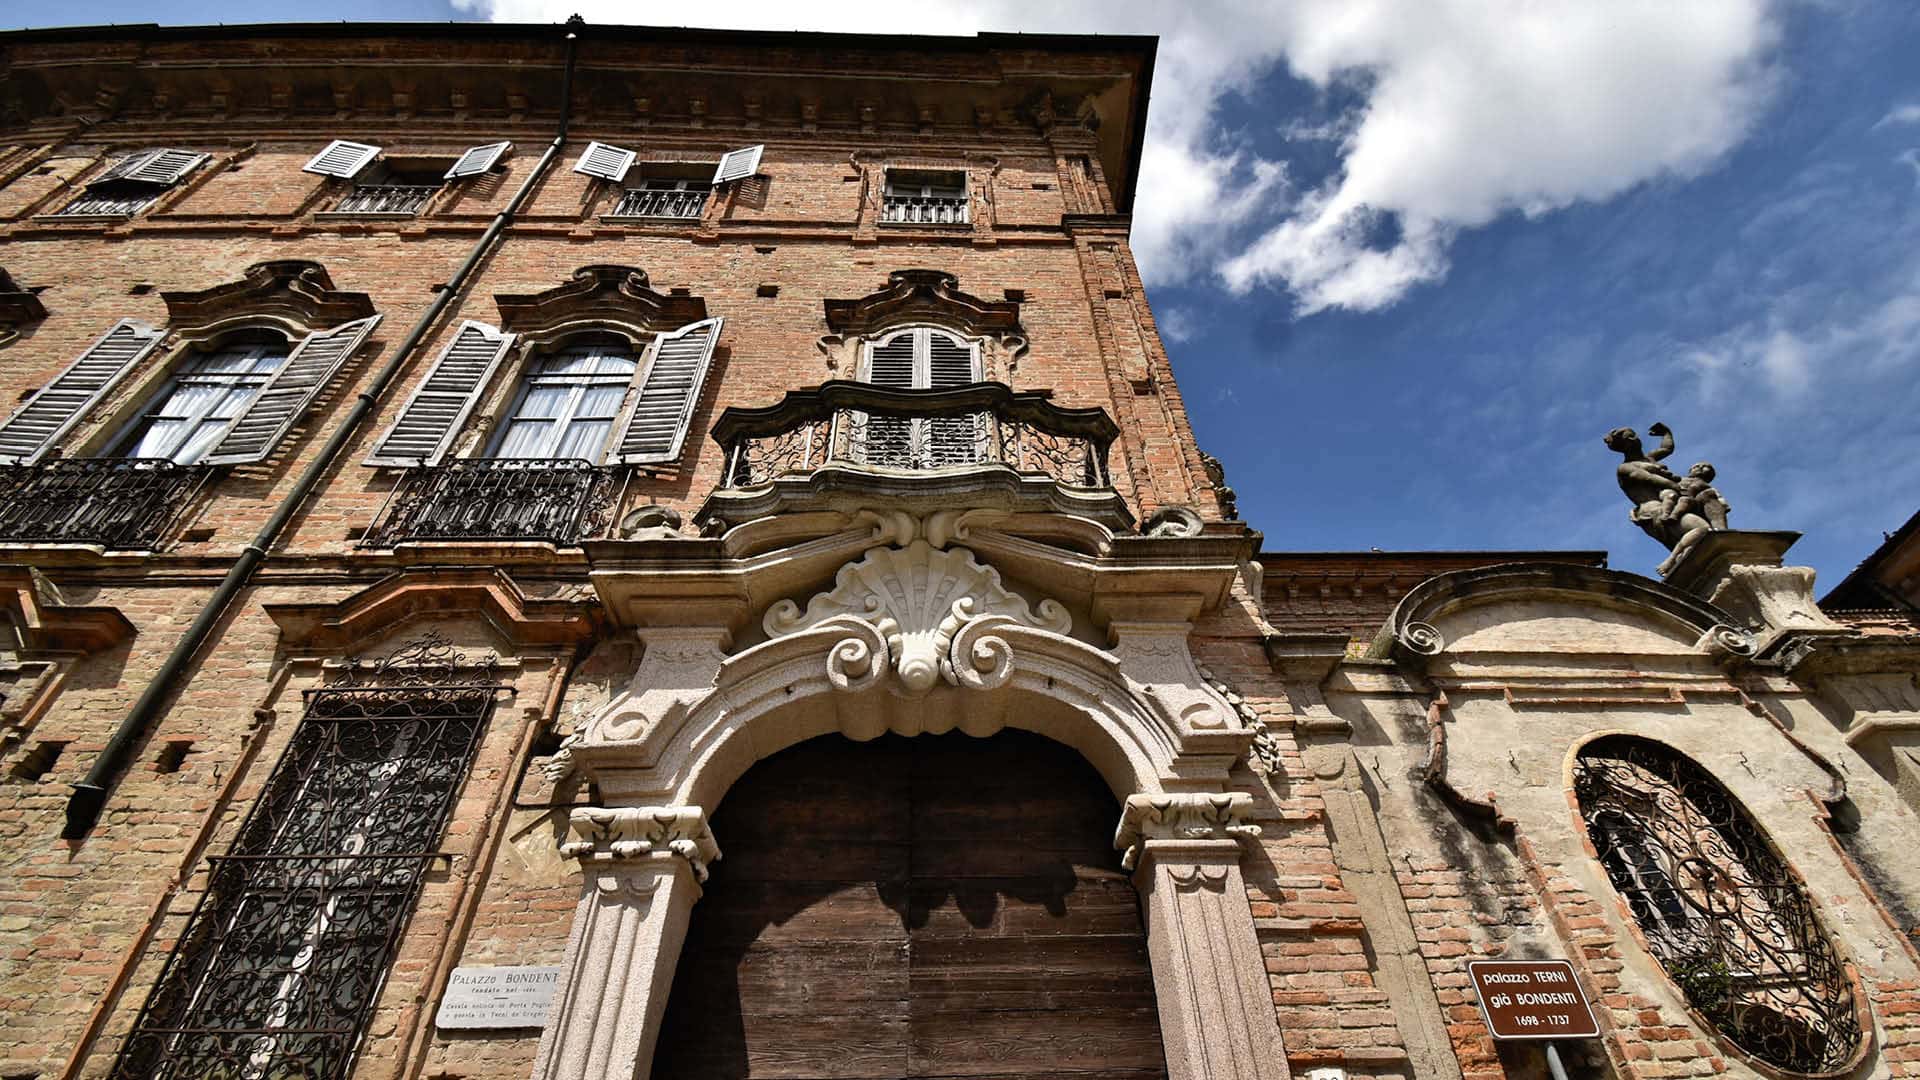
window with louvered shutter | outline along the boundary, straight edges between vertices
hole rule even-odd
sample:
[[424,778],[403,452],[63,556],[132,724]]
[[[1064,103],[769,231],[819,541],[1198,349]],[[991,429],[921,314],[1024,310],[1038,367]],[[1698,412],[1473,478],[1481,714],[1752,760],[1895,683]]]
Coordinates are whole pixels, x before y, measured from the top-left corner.
[[516,336],[476,321],[465,321],[403,407],[397,419],[366,460],[367,465],[402,466],[437,464],[470,414]]
[[660,335],[640,387],[638,397],[610,461],[622,464],[672,463],[680,456],[689,423],[699,397],[723,320],[715,317]]
[[482,174],[493,168],[512,144],[508,141],[473,147],[465,151],[445,173],[444,179],[451,180]]
[[[927,326],[898,331],[868,345],[865,379],[876,385],[910,389],[946,389],[968,385],[977,380],[977,346],[955,335]],[[939,417],[914,419],[872,416],[860,420],[868,464],[908,468],[925,468],[983,461],[985,424],[982,416]]]
[[86,349],[77,360],[0,424],[0,463],[23,464],[36,462],[136,365],[160,343],[165,332],[136,321],[124,319]]
[[750,177],[756,175],[765,145],[756,145],[728,152],[722,157],[713,176],[712,184],[716,186],[733,181]]
[[598,142],[590,142],[573,167],[573,171],[617,183],[623,179],[637,157],[637,152]]
[[381,147],[342,140],[334,140],[318,153],[303,167],[303,171],[333,177],[347,179],[354,178],[381,153]]
[[297,346],[203,461],[208,464],[246,464],[266,459],[286,432],[382,318],[375,315],[310,335]]

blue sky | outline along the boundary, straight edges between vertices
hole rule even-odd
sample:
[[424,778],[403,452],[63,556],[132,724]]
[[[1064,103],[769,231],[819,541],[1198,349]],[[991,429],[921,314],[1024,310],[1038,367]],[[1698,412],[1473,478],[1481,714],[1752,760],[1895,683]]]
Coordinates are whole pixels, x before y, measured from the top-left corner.
[[[1090,30],[1164,35],[1135,241],[1202,446],[1226,462],[1244,513],[1276,550],[1607,548],[1616,567],[1648,572],[1664,553],[1629,523],[1601,437],[1611,427],[1665,420],[1680,440],[1674,464],[1713,460],[1736,527],[1806,531],[1794,554],[1829,588],[1920,505],[1920,8],[1904,3],[1622,0],[1433,0],[1413,8],[1386,0],[1226,0],[1177,8],[1148,0],[1064,1],[1041,10],[1010,0],[856,1],[811,6],[746,0],[700,15],[712,25],[878,31]],[[108,0],[85,7],[85,22],[237,22],[279,19],[503,19],[653,21],[649,8],[613,0],[346,0],[317,4]]]

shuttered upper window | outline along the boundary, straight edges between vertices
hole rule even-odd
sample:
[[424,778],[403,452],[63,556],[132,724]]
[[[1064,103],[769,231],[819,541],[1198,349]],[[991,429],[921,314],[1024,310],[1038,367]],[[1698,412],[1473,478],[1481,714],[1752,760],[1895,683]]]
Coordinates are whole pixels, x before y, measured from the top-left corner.
[[[986,459],[981,440],[988,429],[985,415],[976,415],[913,419],[889,415],[857,417],[857,426],[865,464],[917,469],[975,463]],[[864,369],[865,380],[876,385],[899,389],[940,390],[968,385],[978,378],[978,355],[976,345],[948,332],[926,326],[899,330],[875,340],[867,345]]]
[[182,465],[198,462],[226,433],[288,358],[289,344],[283,339],[233,345],[189,358],[151,401],[117,445],[114,456],[147,459],[166,459]]
[[142,210],[167,189],[177,183],[207,158],[207,154],[172,148],[154,148],[124,157],[88,184],[82,192],[58,211],[56,216],[129,216]]
[[575,343],[567,348],[538,358],[527,374],[490,456],[503,459],[574,460],[597,461],[602,454],[637,366],[626,340],[610,336]]

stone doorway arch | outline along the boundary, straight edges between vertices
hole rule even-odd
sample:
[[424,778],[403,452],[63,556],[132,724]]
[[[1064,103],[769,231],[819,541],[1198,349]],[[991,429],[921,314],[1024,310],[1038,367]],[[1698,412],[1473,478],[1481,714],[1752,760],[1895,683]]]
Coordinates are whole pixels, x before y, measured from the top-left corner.
[[1231,705],[1205,684],[1188,650],[1184,617],[1109,622],[1109,650],[1070,635],[1074,618],[1059,604],[1014,596],[967,549],[915,542],[874,550],[840,569],[833,586],[801,605],[782,600],[764,613],[765,640],[729,653],[730,625],[640,625],[644,653],[629,690],[595,716],[571,751],[575,764],[595,782],[606,805],[573,811],[562,853],[580,861],[584,879],[553,1014],[543,1034],[534,1080],[645,1080],[649,1071],[690,915],[721,847],[708,825],[710,812],[753,763],[815,736],[837,732],[855,740],[956,731],[981,738],[1010,727],[1045,736],[1078,752],[1103,778],[1122,809],[1112,840],[1140,895],[1169,1077],[1278,1080],[1289,1075],[1240,867],[1243,840],[1259,831],[1243,821],[1250,796],[1225,789],[1227,767],[1252,739]]

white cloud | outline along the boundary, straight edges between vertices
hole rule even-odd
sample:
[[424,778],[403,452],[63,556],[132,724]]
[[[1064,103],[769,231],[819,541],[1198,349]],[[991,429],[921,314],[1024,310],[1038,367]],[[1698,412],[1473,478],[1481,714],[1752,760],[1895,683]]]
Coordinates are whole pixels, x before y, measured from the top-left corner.
[[[1415,286],[1444,276],[1452,236],[1513,210],[1536,216],[1581,200],[1602,200],[1653,177],[1695,175],[1740,140],[1766,98],[1769,81],[1765,60],[1775,31],[1762,0],[1424,0],[1217,0],[1172,6],[1156,0],[1075,0],[1041,6],[1014,0],[921,0],[913,5],[871,0],[803,5],[763,0],[674,11],[708,26],[897,33],[1002,31],[1148,33],[1162,36],[1135,218],[1134,247],[1150,283],[1218,274],[1236,291],[1266,284],[1289,289],[1303,314],[1334,306],[1370,310],[1391,304]],[[1355,111],[1318,127],[1276,117],[1273,128],[1289,140],[1338,138],[1342,167],[1323,188],[1301,194],[1290,189],[1285,163],[1261,157],[1242,136],[1219,127],[1215,108],[1228,92],[1245,91],[1282,65],[1317,86],[1359,89]],[[645,16],[623,0],[454,0],[460,6],[503,21],[557,21],[577,9],[590,20],[617,22]],[[1369,239],[1388,223],[1398,228],[1390,246]]]
[[1894,125],[1920,124],[1920,103],[1905,103],[1893,107],[1889,112],[1873,125],[1874,129]]

